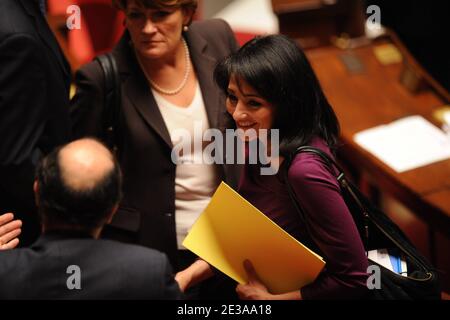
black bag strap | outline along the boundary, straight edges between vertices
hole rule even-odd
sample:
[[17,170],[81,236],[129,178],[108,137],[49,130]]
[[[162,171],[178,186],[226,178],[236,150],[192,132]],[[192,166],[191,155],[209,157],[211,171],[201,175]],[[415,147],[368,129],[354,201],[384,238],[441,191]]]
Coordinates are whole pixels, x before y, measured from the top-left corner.
[[[425,281],[430,280],[433,276],[433,270],[435,270],[428,262],[418,251],[398,226],[393,223],[389,217],[370,204],[361,191],[349,180],[347,180],[343,171],[333,158],[321,150],[310,146],[301,146],[283,162],[281,170],[285,181],[290,199],[298,213],[302,222],[308,227],[303,210],[288,179],[288,170],[295,156],[302,152],[309,152],[317,155],[324,161],[334,174],[341,188],[342,193],[347,195],[346,197],[351,199],[358,208],[357,211],[351,209],[351,215],[355,218],[354,214],[362,215],[364,231],[359,233],[366,248],[368,248],[369,236],[369,222],[380,230],[404,252],[411,259],[425,272],[427,278],[417,278],[418,281]],[[337,169],[338,173],[337,176],[333,168]],[[347,201],[344,196],[345,203],[348,205]]]
[[117,153],[119,144],[119,130],[121,118],[121,91],[119,71],[114,57],[112,52],[97,56],[95,59],[99,64],[103,72],[104,82],[104,93],[103,126],[104,138],[105,142],[110,149]]
[[[367,245],[369,237],[369,209],[368,211],[364,204],[366,202],[357,195],[362,194],[358,189],[356,193],[353,188],[357,188],[348,181],[342,169],[333,158],[323,151],[317,148],[310,146],[302,146],[297,148],[295,152],[285,159],[282,171],[290,199],[299,215],[302,222],[307,226],[304,211],[301,206],[289,181],[288,176],[288,170],[295,156],[300,153],[305,152],[312,153],[320,157],[327,165],[335,176],[342,190],[346,190],[358,206],[363,216],[364,228],[363,242]],[[333,168],[337,168],[338,174],[336,174]]]

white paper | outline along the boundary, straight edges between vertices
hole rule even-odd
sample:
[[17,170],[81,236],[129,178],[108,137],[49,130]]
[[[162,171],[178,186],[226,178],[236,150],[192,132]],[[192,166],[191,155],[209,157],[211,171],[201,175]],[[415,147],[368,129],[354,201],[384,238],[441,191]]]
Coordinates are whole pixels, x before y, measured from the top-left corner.
[[355,134],[354,138],[355,142],[370,152],[397,172],[402,172],[424,166],[432,163],[450,158],[450,137],[438,128],[420,116],[410,116],[385,125],[378,126]]
[[272,4],[270,0],[240,0],[238,1],[233,1],[219,12],[212,17],[222,19],[228,22],[233,30],[239,32],[244,32],[256,34],[275,34],[279,32],[279,24],[277,16],[273,13]]
[[407,264],[405,259],[403,255],[399,257],[395,256],[396,255],[391,255],[387,249],[378,249],[374,250],[371,250],[367,252],[367,257],[371,260],[394,272],[396,272],[393,265],[392,264],[392,258],[397,259],[399,259],[400,263],[400,269],[397,273],[401,275],[406,277],[407,275]]

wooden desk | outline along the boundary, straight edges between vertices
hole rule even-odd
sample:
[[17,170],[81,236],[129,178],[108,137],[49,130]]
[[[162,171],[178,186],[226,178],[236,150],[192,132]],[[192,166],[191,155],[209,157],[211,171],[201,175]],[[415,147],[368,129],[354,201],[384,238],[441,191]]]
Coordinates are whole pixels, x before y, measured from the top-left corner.
[[344,33],[351,37],[358,37],[364,34],[365,15],[364,13],[365,9],[362,1],[356,0],[322,1],[323,0],[271,0],[272,6],[274,12],[278,17],[280,32],[298,40],[304,48],[312,48],[330,44],[330,40],[333,36],[337,36]]
[[[401,173],[396,172],[362,148],[353,141],[354,134],[365,129],[390,122],[409,115],[418,114],[433,122],[431,115],[434,110],[449,102],[443,99],[433,91],[429,90],[413,94],[403,87],[399,81],[402,63],[383,66],[376,58],[373,52],[376,42],[371,45],[347,51],[330,46],[307,50],[307,55],[319,79],[327,97],[337,114],[341,125],[341,134],[344,145],[342,149],[343,160],[359,170],[366,172],[374,185],[397,199],[432,227],[450,237],[450,160],[441,161],[427,166]],[[350,74],[338,57],[346,53],[353,53],[363,62],[365,71],[360,74]]]

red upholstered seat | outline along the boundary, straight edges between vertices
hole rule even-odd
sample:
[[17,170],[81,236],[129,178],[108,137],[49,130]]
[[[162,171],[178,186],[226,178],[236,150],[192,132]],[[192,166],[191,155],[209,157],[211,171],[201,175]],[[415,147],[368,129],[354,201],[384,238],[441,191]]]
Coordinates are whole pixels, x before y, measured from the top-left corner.
[[112,7],[111,0],[48,0],[48,15],[62,15],[69,16],[66,11],[70,5],[79,5],[81,12],[81,29],[68,30],[67,39],[68,50],[78,62],[82,64],[90,61],[96,55],[103,53],[112,49],[122,34],[124,29],[123,24],[124,15]]

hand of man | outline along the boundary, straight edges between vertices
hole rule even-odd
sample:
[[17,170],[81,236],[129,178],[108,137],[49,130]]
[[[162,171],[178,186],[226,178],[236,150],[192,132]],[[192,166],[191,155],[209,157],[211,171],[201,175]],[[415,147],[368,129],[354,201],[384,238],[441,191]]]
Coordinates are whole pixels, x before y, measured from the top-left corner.
[[21,232],[22,220],[14,220],[14,215],[11,213],[7,213],[0,216],[0,250],[14,249],[18,245],[19,241],[18,237]]

